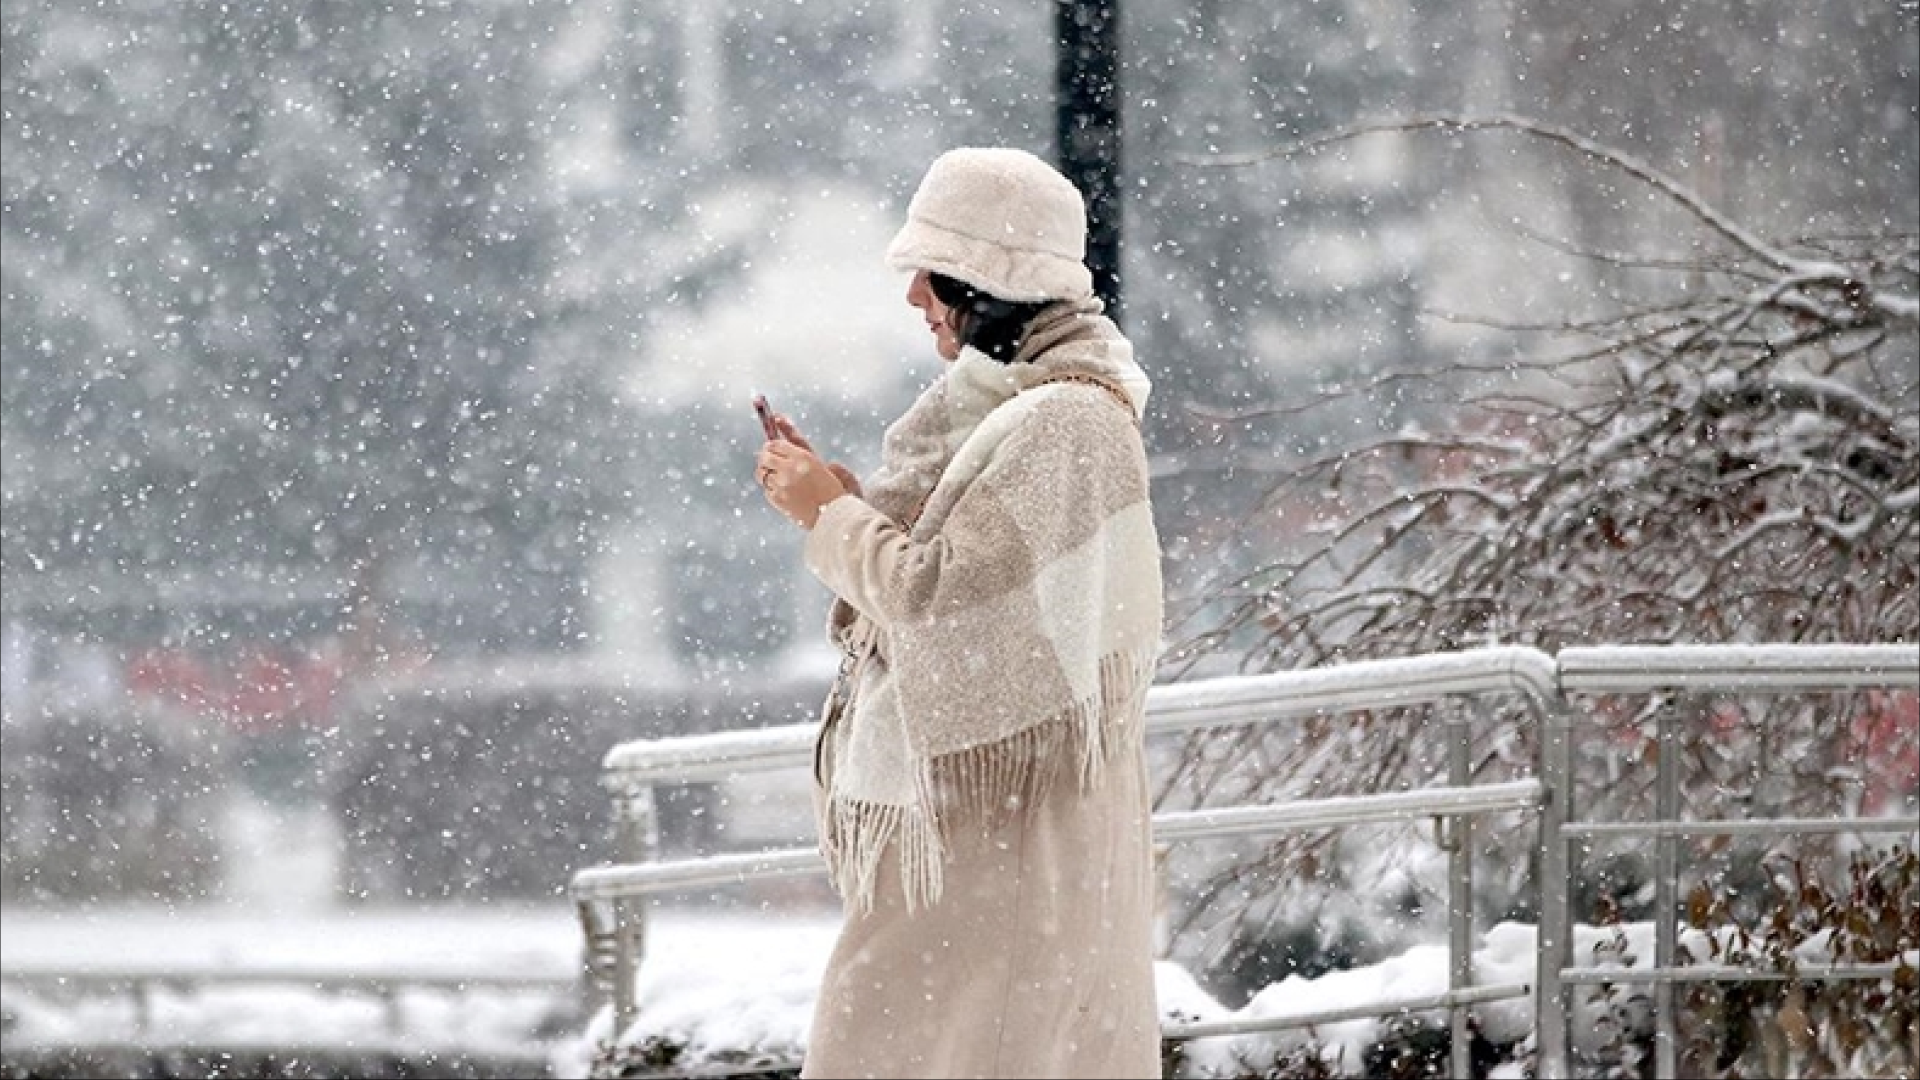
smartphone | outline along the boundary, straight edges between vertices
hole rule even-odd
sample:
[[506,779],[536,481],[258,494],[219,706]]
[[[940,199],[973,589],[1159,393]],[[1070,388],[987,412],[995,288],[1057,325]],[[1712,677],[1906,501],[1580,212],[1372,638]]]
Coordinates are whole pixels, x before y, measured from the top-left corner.
[[754,408],[759,417],[766,439],[770,441],[782,439],[783,436],[773,417],[770,407],[765,396],[757,393],[753,399]]

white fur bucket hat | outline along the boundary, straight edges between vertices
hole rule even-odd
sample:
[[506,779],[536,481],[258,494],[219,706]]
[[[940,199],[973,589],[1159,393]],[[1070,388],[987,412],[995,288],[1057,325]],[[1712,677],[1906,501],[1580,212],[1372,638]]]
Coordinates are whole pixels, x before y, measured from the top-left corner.
[[1088,299],[1093,295],[1091,273],[1085,264],[1087,226],[1085,204],[1080,192],[1067,178],[1036,155],[1012,148],[968,148],[949,150],[934,161],[908,205],[907,220],[887,248],[887,264],[895,270],[927,270],[951,276],[1000,299],[1017,302]]

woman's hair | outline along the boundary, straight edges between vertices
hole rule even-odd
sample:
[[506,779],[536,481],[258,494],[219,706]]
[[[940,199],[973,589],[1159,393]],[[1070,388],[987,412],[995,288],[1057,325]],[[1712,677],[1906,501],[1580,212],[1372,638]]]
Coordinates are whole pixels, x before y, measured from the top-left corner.
[[957,279],[931,271],[928,276],[931,293],[949,309],[949,323],[962,345],[969,346],[1003,363],[1012,362],[1030,322],[1050,301],[1016,302],[1000,299]]

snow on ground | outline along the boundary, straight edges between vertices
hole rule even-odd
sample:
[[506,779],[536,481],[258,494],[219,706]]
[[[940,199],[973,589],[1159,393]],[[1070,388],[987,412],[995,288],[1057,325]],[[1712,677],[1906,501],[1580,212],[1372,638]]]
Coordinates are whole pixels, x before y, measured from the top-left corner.
[[[565,985],[577,977],[581,934],[568,907],[433,909],[315,909],[264,912],[238,908],[35,910],[13,904],[0,911],[0,972],[189,968],[238,972],[278,967],[344,974],[372,971],[438,976],[466,974],[548,978]],[[399,998],[400,1031],[379,998],[292,986],[235,986],[207,991],[156,990],[145,1033],[136,1032],[132,995],[82,996],[9,983],[0,994],[11,1046],[42,1046],[89,1040],[110,1045],[291,1045],[364,1049],[394,1046],[545,1054],[558,1076],[583,1076],[597,1043],[611,1034],[608,1013],[579,1011],[581,989],[412,991]],[[724,1052],[796,1061],[804,1042],[815,991],[839,922],[837,911],[812,906],[789,910],[652,908],[640,983],[641,1018],[620,1040],[631,1044],[656,1035],[686,1047],[688,1062]],[[1158,972],[1163,1013],[1189,1021],[1286,1014],[1444,990],[1445,950],[1427,946],[1373,967],[1275,984],[1238,1012],[1222,1007],[1178,965],[1162,962]],[[1530,981],[1532,929],[1495,929],[1476,954],[1482,981]],[[1256,1045],[1235,1037],[1192,1042],[1189,1059],[1196,1069],[1218,1069],[1239,1048],[1296,1046],[1302,1036],[1282,1033]],[[1374,1020],[1321,1027],[1319,1037],[1343,1048],[1347,1062],[1358,1062],[1378,1028]],[[1530,1023],[1530,1007],[1516,1002],[1481,1008],[1500,1033],[1518,1033]]]
[[[663,927],[640,979],[639,1018],[617,1041],[634,1046],[655,1038],[686,1048],[683,1063],[698,1064],[723,1051],[742,1052],[760,1060],[797,1061],[802,1052],[813,996],[831,946],[831,926],[795,926],[768,953],[755,948],[730,954],[725,962],[685,962],[707,953],[698,928],[676,943],[673,928]],[[1447,958],[1444,946],[1420,946],[1381,963],[1311,979],[1291,978],[1268,987],[1239,1011],[1223,1007],[1180,965],[1162,960],[1155,969],[1162,1017],[1185,1023],[1293,1016],[1440,993],[1447,989]],[[1247,1065],[1308,1044],[1308,1034],[1298,1029],[1265,1034],[1201,1038],[1188,1043],[1186,1076],[1245,1075]],[[1534,972],[1533,927],[1504,923],[1487,931],[1475,952],[1476,973],[1481,984],[1532,984]],[[1313,1034],[1348,1069],[1357,1068],[1382,1032],[1383,1020],[1370,1018],[1317,1026]],[[1517,1042],[1532,1030],[1532,1002],[1522,998],[1477,1006],[1485,1033],[1499,1043]],[[555,1057],[556,1075],[583,1076],[595,1046],[612,1035],[610,1016],[601,1010],[574,1043],[560,1047]],[[1629,927],[1630,951],[1651,956],[1651,928]],[[1583,929],[1576,942],[1589,948],[1601,934]],[[1430,1013],[1434,1025],[1445,1026],[1444,1012]]]
[[[0,1030],[9,1049],[63,1047],[199,1047],[494,1054],[548,1062],[554,1076],[584,1076],[597,1047],[613,1037],[609,1012],[588,998],[581,976],[582,936],[573,908],[561,899],[538,905],[401,908],[345,906],[330,892],[331,864],[321,856],[338,841],[311,811],[242,801],[233,807],[227,865],[245,869],[221,889],[221,902],[192,907],[0,908]],[[661,900],[651,906],[639,985],[640,1019],[615,1042],[634,1046],[656,1038],[681,1048],[688,1067],[716,1059],[797,1062],[804,1046],[813,998],[840,921],[824,885],[711,908]],[[1447,950],[1426,943],[1370,966],[1270,984],[1238,1011],[1222,1006],[1180,965],[1163,961],[1156,970],[1163,1017],[1182,1024],[1288,1017],[1440,994],[1447,989]],[[1206,1038],[1186,1043],[1186,1076],[1241,1075],[1309,1044],[1306,1029]],[[1505,922],[1486,929],[1476,942],[1472,961],[1477,985],[1532,986],[1536,966],[1535,928]],[[1572,946],[1575,962],[1649,963],[1654,949],[1649,923],[1614,929],[1577,928]],[[1310,1034],[1352,1076],[1386,1023],[1369,1018],[1318,1024]],[[1481,1031],[1499,1047],[1517,1044],[1533,1031],[1533,1002],[1524,995],[1474,1007]],[[1574,993],[1574,1050],[1591,1053],[1604,1028],[1591,990]],[[145,974],[144,999],[125,989],[48,985],[49,974],[98,975]],[[375,976],[402,987],[388,999],[350,983]],[[156,977],[185,970],[209,976],[198,990]],[[1442,1027],[1445,1014],[1433,1009],[1423,1019]],[[527,980],[533,985],[485,985],[497,979]],[[245,983],[273,972],[283,981]]]
[[[597,1046],[612,1034],[608,1012],[588,1006],[579,981],[580,932],[569,907],[251,911],[243,907],[50,911],[10,904],[0,911],[0,1008],[8,1047],[68,1045],[286,1047],[520,1054],[549,1062],[555,1077],[584,1076]],[[833,909],[810,904],[784,909],[653,906],[639,983],[640,1017],[618,1042],[634,1046],[654,1036],[685,1048],[681,1063],[691,1066],[719,1057],[796,1062],[803,1048],[814,994],[840,919]],[[1220,1006],[1180,965],[1162,961],[1157,971],[1163,1016],[1185,1023],[1292,1016],[1439,993],[1446,989],[1446,950],[1424,944],[1371,966],[1273,983],[1237,1011]],[[75,972],[176,968],[241,972],[278,966],[325,973],[503,976],[550,980],[543,989],[475,988],[407,991],[389,1005],[375,996],[316,991],[311,985],[227,986],[216,990],[155,989],[141,1032],[131,994],[84,995],[18,982],[19,974],[57,969]],[[1203,1038],[1188,1042],[1185,1076],[1233,1075],[1308,1044],[1308,1033],[1294,1029],[1262,1034]],[[1502,922],[1479,935],[1472,961],[1479,984],[1532,984],[1536,956],[1534,927]],[[1614,928],[1577,928],[1575,962],[1649,963],[1653,949],[1650,923]],[[1355,1075],[1385,1021],[1364,1019],[1318,1025],[1311,1036],[1335,1054],[1343,1075]],[[1481,1029],[1497,1046],[1517,1043],[1532,1031],[1533,1003],[1525,996],[1475,1006]],[[1594,1050],[1602,1030],[1591,993],[1575,993],[1575,1051]],[[1441,1027],[1445,1015],[1435,1009],[1426,1018]]]
[[[542,977],[567,985],[578,976],[580,932],[569,908],[249,911],[246,907],[48,911],[8,906],[0,918],[0,970],[222,969],[238,972],[279,966],[343,974],[366,971]],[[577,984],[558,990],[411,991],[400,999],[401,1030],[379,999],[285,985],[155,993],[145,1035],[136,1032],[132,996],[78,997],[9,985],[3,992],[10,1044],[47,1045],[91,1038],[111,1043],[313,1045],[358,1049],[395,1045],[545,1053],[559,1076],[583,1076],[596,1044],[611,1035],[607,1011],[586,1017]],[[688,1062],[726,1052],[797,1061],[805,1039],[814,994],[838,925],[838,914],[821,908],[776,912],[656,906],[652,911],[640,981],[640,1019],[619,1041],[632,1044],[656,1036],[686,1047]],[[1189,1022],[1292,1015],[1441,992],[1446,986],[1445,948],[1422,945],[1377,965],[1273,984],[1238,1011],[1222,1007],[1180,966],[1163,961],[1158,976],[1163,1013]],[[1474,958],[1481,983],[1532,982],[1533,928],[1503,923],[1483,936]],[[1231,1074],[1235,1056],[1281,1051],[1304,1044],[1303,1032],[1194,1040],[1187,1055],[1195,1075]],[[1320,1026],[1315,1034],[1353,1067],[1379,1033],[1380,1021],[1365,1019]],[[1531,1002],[1520,999],[1478,1007],[1487,1034],[1499,1042],[1516,1040],[1531,1028]],[[1632,952],[1650,956],[1648,930],[1634,927]],[[1588,951],[1598,936],[1588,931],[1575,944]]]
[[[167,909],[121,908],[57,911],[8,904],[0,912],[0,1021],[8,1046],[122,1045],[452,1050],[586,1059],[580,1045],[587,1015],[579,979],[581,936],[571,908],[557,902],[553,907],[256,911],[237,906]],[[653,915],[644,978],[682,1010],[716,1008],[708,1030],[717,1038],[793,1040],[804,1033],[804,1010],[794,1002],[763,997],[751,1008],[737,1005],[757,984],[803,986],[816,974],[837,923],[837,914],[815,910],[770,917],[750,911],[660,908]],[[546,987],[418,988],[398,994],[392,1008],[375,994],[318,991],[311,985],[229,985],[204,990],[154,986],[142,1031],[132,993],[61,990],[16,981],[21,974],[59,970],[78,973],[184,970],[242,975],[278,969],[325,976],[506,977],[550,982]],[[731,982],[736,1002],[722,1006],[717,987]]]

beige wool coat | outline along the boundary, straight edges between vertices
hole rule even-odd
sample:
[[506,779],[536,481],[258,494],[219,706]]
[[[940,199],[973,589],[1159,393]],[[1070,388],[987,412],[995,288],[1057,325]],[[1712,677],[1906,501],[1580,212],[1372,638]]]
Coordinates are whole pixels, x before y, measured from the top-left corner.
[[888,462],[864,499],[846,496],[824,508],[806,544],[806,564],[836,595],[836,639],[862,643],[851,704],[824,726],[816,766],[824,848],[848,911],[818,995],[802,1077],[1159,1077],[1161,1069],[1152,959],[1154,892],[1150,794],[1143,749],[1144,701],[1159,630],[1161,590],[1137,417],[1147,386],[1125,341],[1094,306],[1067,303],[1034,324],[1022,363],[1004,365],[967,351],[889,432]]
[[909,912],[899,889],[878,889],[872,911],[850,910],[819,992],[802,1077],[1159,1078],[1159,1031],[1152,967],[1153,887],[1148,823],[1148,783],[1143,758],[1137,751],[1114,763],[1102,788],[1088,796],[1062,783],[1031,817],[1015,814],[995,827],[955,829],[942,898],[931,907]]

